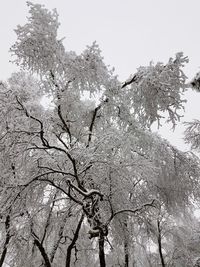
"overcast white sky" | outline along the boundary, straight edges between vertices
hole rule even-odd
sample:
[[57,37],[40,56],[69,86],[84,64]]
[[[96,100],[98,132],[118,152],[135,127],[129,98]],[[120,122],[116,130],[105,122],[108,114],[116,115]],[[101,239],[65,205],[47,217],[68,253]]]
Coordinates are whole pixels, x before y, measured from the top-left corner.
[[[142,65],[148,65],[150,61],[160,61],[165,62],[177,52],[182,51],[189,57],[190,61],[185,71],[190,79],[200,70],[200,36],[199,32],[200,24],[200,0],[40,0],[31,2],[43,4],[50,9],[57,8],[61,24],[59,32],[60,37],[66,37],[64,43],[67,50],[74,50],[78,53],[82,51],[86,45],[90,44],[95,40],[99,44],[106,63],[116,68],[116,72],[122,81],[129,77],[129,75],[136,72],[136,68]],[[0,21],[0,31],[1,35],[0,48],[0,70],[0,79],[6,79],[17,68],[8,62],[11,58],[8,52],[9,48],[14,42],[17,39],[13,30],[17,24],[25,24],[28,11],[25,0],[7,0],[1,2]],[[200,93],[189,92],[186,96],[188,101],[185,120],[190,120],[194,118],[200,119]],[[181,136],[182,127],[178,127],[175,135],[164,128],[160,130],[172,143],[180,148],[184,148],[183,143],[180,138]]]

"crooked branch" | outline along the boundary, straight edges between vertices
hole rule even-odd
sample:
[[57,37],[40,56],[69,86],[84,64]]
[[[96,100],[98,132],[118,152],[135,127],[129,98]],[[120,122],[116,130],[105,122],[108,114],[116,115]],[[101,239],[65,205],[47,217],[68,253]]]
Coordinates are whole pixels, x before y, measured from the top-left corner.
[[84,191],[72,183],[71,180],[68,179],[67,181],[70,187],[71,187],[81,194],[83,196],[87,198],[88,197],[90,197],[94,195],[99,195],[101,198],[102,200],[103,196],[99,191],[94,189],[90,190],[88,190],[88,191],[84,189]]
[[152,202],[144,204],[142,206],[135,209],[134,210],[130,209],[123,209],[113,213],[108,220],[106,224],[107,225],[109,225],[111,221],[112,221],[114,217],[122,213],[132,213],[134,214],[140,211],[146,207],[155,207],[155,205],[153,205],[155,201],[155,200],[156,199],[152,200]]

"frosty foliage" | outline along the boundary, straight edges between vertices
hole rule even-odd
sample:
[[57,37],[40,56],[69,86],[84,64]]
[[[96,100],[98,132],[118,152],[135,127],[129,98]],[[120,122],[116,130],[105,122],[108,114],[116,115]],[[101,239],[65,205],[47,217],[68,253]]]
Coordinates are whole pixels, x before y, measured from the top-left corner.
[[187,127],[185,131],[185,142],[191,145],[191,148],[196,150],[199,151],[200,147],[200,121],[196,119],[197,120],[195,120],[191,122],[186,122],[185,124]]
[[183,65],[188,62],[188,58],[183,56],[183,53],[177,53],[175,59],[170,58],[167,64],[160,63],[160,62],[155,65],[151,64],[147,67],[140,67],[135,75],[135,80],[132,84],[129,90],[128,96],[130,97],[131,103],[133,107],[133,111],[138,121],[143,124],[149,126],[154,122],[157,121],[159,126],[161,118],[165,115],[162,113],[166,112],[168,116],[167,117],[167,122],[171,122],[174,128],[181,115],[180,113],[184,108],[183,104],[186,102],[182,99],[182,95],[186,88],[186,77],[182,70]]
[[14,61],[24,69],[30,69],[28,70],[44,73],[51,69],[57,69],[61,55],[64,53],[64,48],[62,44],[61,40],[57,40],[57,31],[59,26],[58,19],[58,15],[55,9],[52,13],[39,4],[34,4],[30,2],[27,2],[29,9],[30,16],[28,18],[28,23],[23,26],[18,26],[15,31],[18,37],[18,41],[11,47],[11,52],[18,58]]

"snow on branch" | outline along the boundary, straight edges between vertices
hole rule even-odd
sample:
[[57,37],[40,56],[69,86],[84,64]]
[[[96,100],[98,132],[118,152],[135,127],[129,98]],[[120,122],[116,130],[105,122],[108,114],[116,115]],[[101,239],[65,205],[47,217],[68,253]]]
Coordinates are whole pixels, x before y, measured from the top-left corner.
[[89,198],[93,196],[94,195],[99,195],[101,199],[103,198],[103,194],[102,194],[97,190],[93,189],[89,190],[86,190],[84,191],[72,183],[70,179],[67,179],[67,182],[69,185],[71,187],[81,194],[83,196],[86,198]]

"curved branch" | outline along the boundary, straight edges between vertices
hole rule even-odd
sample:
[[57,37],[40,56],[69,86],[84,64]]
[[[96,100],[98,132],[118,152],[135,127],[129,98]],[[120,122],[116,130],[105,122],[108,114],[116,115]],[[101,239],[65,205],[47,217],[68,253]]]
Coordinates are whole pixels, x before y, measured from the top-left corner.
[[83,203],[79,200],[73,197],[70,193],[65,191],[64,189],[57,185],[52,181],[51,180],[42,178],[43,179],[38,180],[40,181],[44,181],[48,183],[54,187],[58,189],[68,196],[68,197],[78,204],[83,205]]
[[70,186],[77,191],[82,195],[85,197],[89,197],[88,198],[96,194],[97,196],[98,194],[101,198],[101,199],[103,198],[103,194],[102,194],[97,190],[94,189],[87,191],[85,188],[84,191],[72,183],[71,180],[68,179],[67,181],[69,185]]
[[123,209],[113,213],[110,217],[105,225],[111,224],[110,223],[113,219],[113,218],[119,214],[126,212],[132,213],[134,214],[142,210],[143,208],[148,207],[156,207],[152,204],[154,204],[155,200],[156,199],[152,200],[152,202],[144,204],[142,206],[135,209],[134,210],[130,209]]

